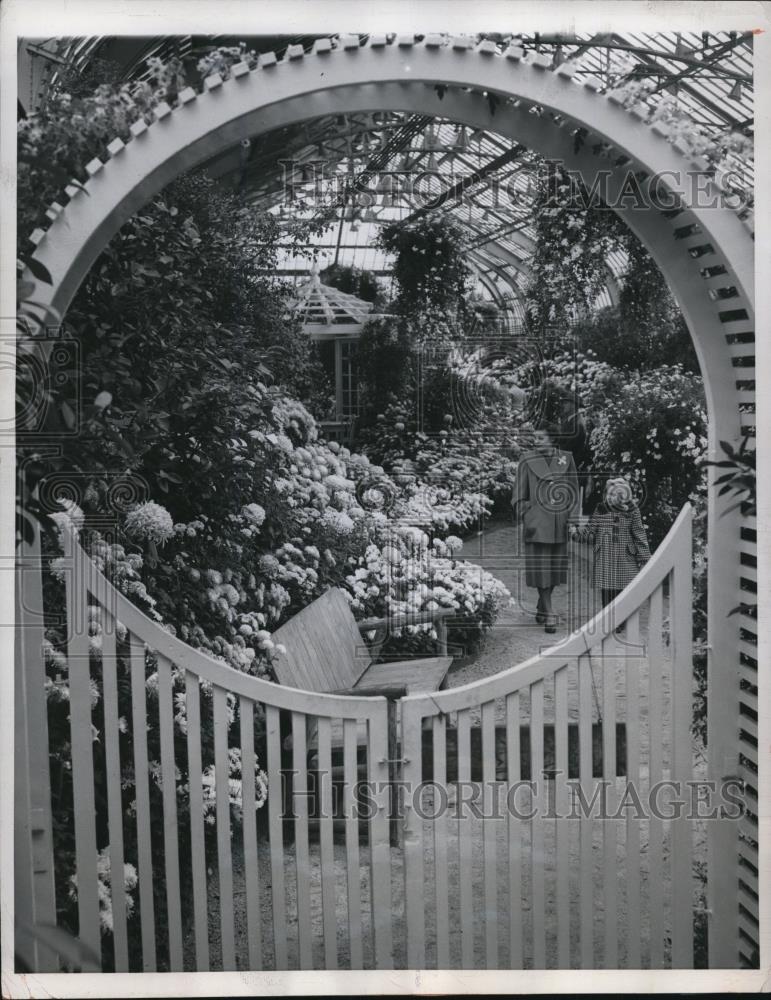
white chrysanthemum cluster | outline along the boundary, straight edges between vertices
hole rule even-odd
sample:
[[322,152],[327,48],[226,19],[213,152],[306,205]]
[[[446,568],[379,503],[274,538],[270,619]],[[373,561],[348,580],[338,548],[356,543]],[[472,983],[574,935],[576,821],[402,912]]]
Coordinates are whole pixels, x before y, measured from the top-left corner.
[[83,527],[85,516],[83,510],[73,501],[62,497],[58,502],[63,509],[61,512],[56,512],[49,515],[56,525],[60,534],[65,526],[70,528],[76,536]]
[[[97,854],[97,883],[100,925],[100,929],[103,934],[113,932],[112,885],[111,862],[108,845]],[[126,913],[129,918],[134,912],[135,902],[133,893],[138,883],[138,877],[136,869],[132,864],[125,862],[123,876],[126,905]],[[77,874],[70,876],[69,896],[71,900],[76,901],[78,894]]]

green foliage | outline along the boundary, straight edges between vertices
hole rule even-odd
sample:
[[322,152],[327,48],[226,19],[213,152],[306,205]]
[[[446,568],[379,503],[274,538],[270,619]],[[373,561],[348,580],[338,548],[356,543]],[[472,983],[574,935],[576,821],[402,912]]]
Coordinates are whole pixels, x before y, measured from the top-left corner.
[[742,513],[748,516],[756,516],[756,451],[748,447],[750,438],[746,435],[737,452],[729,442],[721,441],[720,445],[726,457],[723,461],[708,461],[703,464],[721,468],[728,468],[728,472],[722,474],[715,479],[714,485],[719,487],[718,496],[732,493],[741,498],[723,513],[741,507]]
[[[560,170],[555,168],[541,179],[536,196],[536,245],[527,292],[527,311],[531,329],[542,338],[546,349],[572,346],[585,353],[591,349],[597,358],[618,368],[633,369],[653,368],[664,362],[683,365],[689,371],[698,372],[698,361],[685,322],[658,266],[636,236],[606,206],[589,203],[587,191]],[[619,306],[594,312],[590,310],[609,278],[607,259],[613,251],[625,257],[625,268],[620,277]]]
[[268,245],[275,236],[275,223],[268,218],[256,220],[231,197],[217,192],[206,178],[190,177],[176,182],[121,230],[95,264],[73,302],[67,321],[79,341],[82,364],[81,391],[87,403],[109,392],[111,405],[89,415],[81,435],[65,447],[61,465],[99,477],[99,473],[128,469],[146,479],[152,496],[167,495],[172,518],[184,521],[203,514],[220,523],[230,503],[238,506],[252,498],[249,466],[242,466],[222,444],[223,436],[243,434],[265,420],[271,406],[267,385],[272,367],[283,371],[289,389],[312,398],[319,371],[306,338],[286,314],[285,288],[268,275],[275,258]]
[[375,276],[368,272],[355,267],[333,264],[325,268],[319,275],[322,282],[346,293],[351,294],[364,301],[375,303],[379,306],[383,305],[383,291]]
[[[656,320],[654,308],[640,319],[630,320],[621,307],[606,307],[591,315],[579,319],[570,329],[568,339],[579,352],[589,353],[619,370],[643,370],[657,368],[661,363],[680,364],[686,371],[699,372],[698,363],[690,336],[683,320],[670,297],[665,300],[666,288],[658,295],[651,296],[654,301],[671,303],[672,311]],[[646,302],[641,295],[639,301]]]
[[534,199],[535,247],[526,294],[526,308],[529,325],[534,333],[544,338],[555,333],[557,337],[565,336],[577,318],[588,311],[607,281],[607,257],[617,247],[622,229],[615,213],[607,210],[584,207],[588,198],[585,190],[559,167],[552,164],[548,173],[539,174]]
[[387,252],[394,255],[393,277],[397,290],[396,311],[407,323],[416,314],[432,313],[436,316],[442,316],[452,325],[469,319],[467,303],[470,273],[464,251],[464,232],[454,220],[447,216],[427,216],[412,221],[396,222],[382,228],[378,237],[378,245]]
[[25,241],[36,226],[49,224],[44,214],[52,201],[64,199],[63,191],[73,180],[82,184],[87,180],[86,164],[97,155],[103,154],[107,144],[117,137],[128,141],[130,124],[142,119],[151,122],[150,111],[166,95],[148,81],[127,83],[102,83],[94,90],[89,91],[85,83],[73,93],[61,89],[50,94],[37,114],[21,121],[18,126],[18,155],[17,196],[19,256],[25,260],[35,248]]
[[595,425],[592,438],[596,466],[629,476],[643,491],[642,515],[654,546],[662,540],[682,505],[696,492],[704,488],[704,474],[700,464],[706,448],[706,413],[701,379],[683,371],[679,366],[662,366],[649,372],[637,373],[624,387],[622,392],[609,399],[602,393],[589,398]]
[[413,349],[406,332],[397,325],[392,317],[370,321],[365,325],[357,345],[356,361],[359,383],[360,419],[359,443],[369,442],[374,434],[373,428],[378,418],[394,401],[406,397],[416,383],[418,359],[417,353]]
[[[726,458],[720,461],[705,461],[705,465],[730,470],[716,477],[713,484],[718,490],[718,497],[732,493],[738,499],[722,513],[724,514],[739,508],[743,516],[755,516],[757,511],[756,488],[756,450],[748,447],[750,437],[746,435],[737,451],[729,442],[721,441],[720,445]],[[729,613],[732,615],[738,613],[746,614],[753,617],[757,617],[757,602],[742,602]]]

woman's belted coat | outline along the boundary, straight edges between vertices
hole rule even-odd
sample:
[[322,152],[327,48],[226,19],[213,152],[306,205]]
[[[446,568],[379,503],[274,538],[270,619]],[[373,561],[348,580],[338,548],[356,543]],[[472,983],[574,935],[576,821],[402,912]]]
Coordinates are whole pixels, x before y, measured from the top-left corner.
[[535,451],[523,453],[518,464],[512,500],[516,518],[522,519],[524,543],[555,544],[566,543],[568,522],[576,518],[580,512],[577,473],[572,453],[556,449],[550,459]]

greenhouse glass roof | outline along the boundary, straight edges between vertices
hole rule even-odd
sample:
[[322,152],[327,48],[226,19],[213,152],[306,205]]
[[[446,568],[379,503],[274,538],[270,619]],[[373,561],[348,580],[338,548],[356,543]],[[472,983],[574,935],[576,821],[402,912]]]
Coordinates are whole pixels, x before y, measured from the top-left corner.
[[[204,166],[208,172],[258,210],[271,212],[280,223],[279,270],[289,275],[307,275],[312,263],[352,265],[387,277],[391,260],[374,245],[378,230],[385,223],[414,218],[428,211],[453,214],[465,227],[469,260],[478,276],[481,292],[516,308],[527,277],[534,232],[531,206],[540,156],[492,131],[474,131],[449,120],[404,113],[378,112],[320,117],[262,135],[220,152]],[[753,187],[753,35],[747,32],[608,33],[590,35],[502,34],[478,36],[503,45],[513,43],[546,56],[553,66],[571,60],[575,65],[575,77],[596,76],[605,91],[636,83],[640,100],[653,109],[665,101],[706,137],[727,147],[723,163],[737,186],[750,195]],[[310,51],[316,36],[189,37],[40,39],[28,43],[31,59],[47,61],[41,93],[59,84],[65,66],[82,72],[97,66],[112,66],[118,80],[149,78],[148,58],[179,59],[191,81],[196,79],[198,61],[217,47],[245,45],[247,51],[282,53],[290,43]],[[624,257],[619,253],[608,258],[609,288],[623,271]]]

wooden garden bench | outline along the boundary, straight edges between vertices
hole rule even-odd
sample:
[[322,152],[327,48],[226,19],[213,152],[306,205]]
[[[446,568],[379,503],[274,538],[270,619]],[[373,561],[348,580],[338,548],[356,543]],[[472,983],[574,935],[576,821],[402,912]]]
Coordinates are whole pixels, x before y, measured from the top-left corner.
[[[442,687],[453,659],[447,652],[446,618],[453,614],[452,609],[366,620],[356,622],[345,594],[339,588],[331,588],[279,628],[272,636],[274,642],[285,646],[287,654],[281,654],[273,664],[279,684],[314,692],[364,696],[385,696],[392,700],[407,694],[438,690]],[[392,662],[372,663],[382,645],[386,628],[434,622],[438,638],[438,656]],[[372,644],[368,646],[361,634],[375,630],[376,636]]]
[[[388,700],[388,772],[391,783],[395,782],[399,742],[397,731],[397,701],[406,694],[438,690],[442,687],[453,659],[447,652],[446,619],[454,613],[451,609],[365,620],[356,622],[345,594],[339,588],[332,588],[297,614],[274,633],[271,639],[287,649],[273,662],[276,678],[280,684],[314,692],[362,696],[385,696]],[[381,648],[388,628],[430,622],[436,625],[438,656],[392,662],[373,663]],[[343,781],[343,767],[336,752],[343,744],[343,728],[340,720],[332,720],[332,783]],[[310,766],[316,761],[317,741],[316,719],[308,716],[306,740]],[[392,784],[389,828],[391,844],[397,843],[395,788]],[[367,744],[366,723],[357,725],[357,742],[361,751]],[[358,756],[359,774],[365,780],[367,772],[365,759]],[[281,743],[285,751],[290,750],[292,738],[287,730]],[[361,633],[376,631],[375,639],[368,645]],[[344,834],[344,822],[335,820],[335,828]],[[311,831],[316,829],[315,817],[310,816]],[[362,820],[360,836],[367,827]]]

